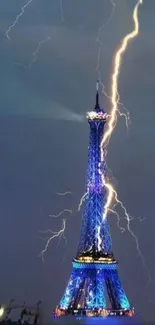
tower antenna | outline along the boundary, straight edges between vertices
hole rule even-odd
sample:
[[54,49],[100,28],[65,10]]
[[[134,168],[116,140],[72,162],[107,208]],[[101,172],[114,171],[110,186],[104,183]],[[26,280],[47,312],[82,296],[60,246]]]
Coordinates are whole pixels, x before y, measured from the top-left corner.
[[99,104],[99,80],[97,80],[96,85],[96,100],[95,109],[99,108],[100,107]]

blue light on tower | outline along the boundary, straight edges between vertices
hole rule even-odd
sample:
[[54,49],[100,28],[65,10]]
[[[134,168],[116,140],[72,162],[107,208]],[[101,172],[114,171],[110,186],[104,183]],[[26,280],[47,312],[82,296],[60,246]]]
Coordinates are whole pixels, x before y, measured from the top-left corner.
[[73,269],[64,294],[61,300],[55,311],[56,316],[68,315],[69,314],[94,317],[99,316],[103,317],[108,316],[132,316],[134,312],[130,305],[120,281],[117,269],[118,265],[114,257],[112,250],[112,243],[109,225],[107,216],[103,219],[103,212],[105,208],[106,200],[106,189],[102,178],[106,179],[106,163],[102,156],[101,147],[101,141],[103,137],[107,114],[100,107],[99,103],[98,82],[97,84],[96,103],[94,111],[88,112],[86,116],[90,127],[90,135],[88,151],[88,167],[86,177],[86,185],[85,187],[86,197],[83,208],[81,233],[78,250],[76,257],[73,261]]

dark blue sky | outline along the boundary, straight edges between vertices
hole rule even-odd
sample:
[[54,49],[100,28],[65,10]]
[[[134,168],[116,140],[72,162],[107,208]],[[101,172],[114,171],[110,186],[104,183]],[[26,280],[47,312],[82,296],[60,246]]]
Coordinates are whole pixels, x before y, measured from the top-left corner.
[[[96,66],[98,50],[96,39],[98,29],[107,19],[111,10],[110,0],[63,0],[64,20],[62,25],[59,0],[33,0],[18,23],[10,32],[10,42],[6,37],[6,32],[26,2],[19,0],[1,0],[0,5],[0,155],[0,256],[1,263],[0,301],[7,301],[12,297],[20,301],[26,300],[33,303],[39,298],[43,300],[47,320],[52,309],[58,302],[62,294],[71,270],[71,260],[75,256],[80,232],[81,215],[76,212],[78,202],[84,191],[85,173],[87,165],[87,151],[89,130],[86,122],[76,122],[78,116],[93,108],[95,98]],[[109,146],[108,164],[117,180],[115,184],[119,194],[131,216],[136,216],[131,225],[138,238],[140,247],[145,257],[146,264],[154,281],[155,267],[154,258],[155,254],[154,235],[155,222],[154,217],[155,149],[155,78],[155,43],[154,39],[155,19],[155,0],[145,0],[140,10],[140,35],[129,47],[123,61],[119,83],[120,98],[130,112],[132,122],[127,135],[124,120],[119,120]],[[148,285],[148,276],[137,253],[135,242],[128,232],[122,234],[118,230],[115,217],[110,216],[111,223],[114,253],[120,264],[120,276],[130,300],[144,319],[154,320],[155,286],[154,282]],[[103,44],[100,66],[102,78],[108,93],[113,54],[121,38],[132,29],[132,12],[136,0],[116,0],[116,8],[113,20],[103,28],[100,37]],[[61,225],[62,219],[52,221],[47,215],[58,212],[63,208],[73,208],[73,216],[67,217],[66,233],[68,240],[67,247],[63,240],[59,243],[55,240],[45,256],[45,263],[37,256],[44,245],[37,232],[50,227],[56,231]],[[37,60],[29,70],[22,65],[29,65],[39,42],[49,36],[50,40],[42,45]],[[55,193],[71,189],[73,196],[60,197]],[[110,104],[103,95],[100,100],[108,111]],[[147,218],[142,222],[138,221],[141,216]]]

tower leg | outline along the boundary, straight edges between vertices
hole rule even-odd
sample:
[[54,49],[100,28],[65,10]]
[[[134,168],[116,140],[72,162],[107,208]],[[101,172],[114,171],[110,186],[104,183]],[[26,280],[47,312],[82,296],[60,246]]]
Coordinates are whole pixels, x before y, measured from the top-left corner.
[[60,302],[60,307],[65,310],[66,309],[73,303],[76,295],[76,291],[78,290],[81,280],[80,274],[80,270],[78,269],[73,268],[73,270],[67,286],[65,293]]
[[103,271],[105,272],[105,278],[107,289],[109,296],[110,301],[112,306],[112,309],[129,309],[130,307],[130,305],[120,281],[118,274],[117,269],[111,269]]
[[99,306],[97,307],[104,309],[102,308],[106,308],[106,303],[105,288],[104,271],[102,270],[96,270],[96,298],[97,302],[96,300],[96,306]]
[[105,286],[104,275],[104,271],[101,269],[93,268],[89,267],[80,269],[80,268],[73,267],[73,270],[66,289],[63,297],[60,302],[59,308],[66,310],[88,309],[89,310],[95,308],[102,308],[100,309],[106,308]]

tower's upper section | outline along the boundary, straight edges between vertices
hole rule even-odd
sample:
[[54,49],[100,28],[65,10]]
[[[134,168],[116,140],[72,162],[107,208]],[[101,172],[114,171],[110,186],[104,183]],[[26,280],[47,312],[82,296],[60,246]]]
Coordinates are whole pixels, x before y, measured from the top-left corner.
[[104,150],[102,147],[102,140],[104,136],[104,129],[107,116],[104,110],[100,108],[99,101],[99,82],[97,82],[96,89],[96,101],[95,106],[93,111],[87,113],[87,118],[90,128],[89,142],[88,149],[88,164],[86,177],[86,181],[85,198],[83,203],[83,207],[82,224],[80,242],[78,250],[77,258],[81,257],[86,259],[91,256],[92,259],[107,258],[108,256],[112,259],[112,245],[108,222],[106,217],[107,211],[106,205],[107,199],[105,183],[106,183],[106,163],[104,159]]
[[102,121],[106,122],[107,114],[104,110],[100,108],[99,101],[99,81],[97,81],[96,86],[96,101],[95,106],[93,111],[87,112],[86,117],[88,121],[88,122],[93,121]]

